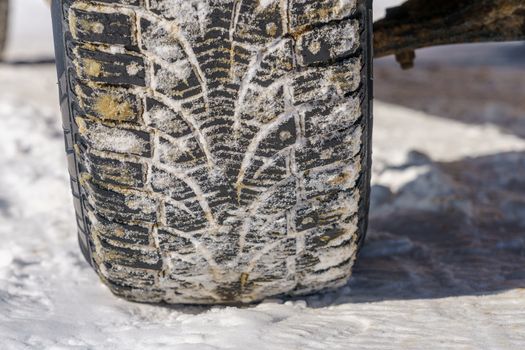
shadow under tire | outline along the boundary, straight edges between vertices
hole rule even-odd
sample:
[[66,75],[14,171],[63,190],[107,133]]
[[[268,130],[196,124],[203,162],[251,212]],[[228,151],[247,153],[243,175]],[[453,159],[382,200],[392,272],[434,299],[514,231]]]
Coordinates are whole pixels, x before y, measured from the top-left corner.
[[54,0],[52,4],[61,108],[81,248],[87,260],[113,293],[134,301],[196,304],[249,303],[273,296],[302,295],[346,285],[366,231],[369,201],[371,119],[371,2],[359,0],[286,0],[278,1],[206,0],[97,0]]

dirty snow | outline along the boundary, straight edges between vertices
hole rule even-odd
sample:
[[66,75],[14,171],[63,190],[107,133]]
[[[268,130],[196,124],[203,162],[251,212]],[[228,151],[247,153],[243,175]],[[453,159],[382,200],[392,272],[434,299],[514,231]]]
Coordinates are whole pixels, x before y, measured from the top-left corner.
[[374,170],[370,232],[351,284],[337,291],[295,300],[268,300],[261,304],[245,307],[168,307],[130,303],[113,297],[84,262],[78,248],[59,117],[53,66],[13,66],[0,64],[0,277],[0,349],[12,350],[25,349],[51,350],[62,349],[175,349],[180,350],[249,349],[525,349],[525,138],[495,122],[473,123],[452,120],[377,101],[375,105]]

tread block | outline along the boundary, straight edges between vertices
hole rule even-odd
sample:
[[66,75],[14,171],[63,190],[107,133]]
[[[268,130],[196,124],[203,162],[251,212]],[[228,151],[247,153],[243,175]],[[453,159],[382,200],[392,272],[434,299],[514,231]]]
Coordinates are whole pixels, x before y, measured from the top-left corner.
[[330,97],[334,99],[346,99],[348,95],[357,90],[361,84],[362,77],[361,69],[362,65],[359,59],[349,59],[342,62],[331,65],[327,67],[310,67],[299,73],[294,77],[293,86],[295,104],[300,105],[305,103],[318,104],[322,101]]
[[85,161],[84,163],[88,170],[93,176],[95,180],[121,186],[140,188],[145,185],[145,176],[147,167],[141,163],[105,158],[97,156],[91,153],[87,153],[85,156]]
[[243,105],[241,118],[245,121],[249,121],[254,120],[262,124],[266,124],[271,122],[277,118],[281,114],[285,112],[285,107],[284,86],[279,86],[272,89],[265,89],[264,93],[261,90],[251,89],[247,92],[245,99],[248,102]]
[[176,138],[182,137],[191,134],[192,130],[190,126],[183,118],[182,113],[177,112],[152,98],[147,98],[146,103],[146,109],[150,121],[149,125],[170,135]]
[[[178,16],[179,14],[184,13],[185,15],[182,20],[185,23],[194,23],[197,27],[199,20],[199,16],[197,2],[195,1],[177,1],[155,0],[150,0],[150,3],[148,7],[148,10],[163,17],[167,19],[179,19]],[[201,3],[201,10],[205,11],[210,10],[206,0],[206,2]]]
[[191,232],[201,230],[207,226],[207,220],[204,212],[200,205],[197,201],[183,201],[184,208],[168,203],[165,206],[167,225],[183,232]]
[[120,192],[115,191],[115,188],[111,189],[105,188],[91,180],[84,181],[84,188],[87,194],[88,202],[95,213],[111,221],[125,222],[142,221],[140,222],[155,223],[157,220],[157,205],[154,199],[148,197],[147,193],[142,193],[125,189],[120,189]]
[[270,157],[281,151],[287,147],[294,145],[297,139],[297,135],[296,124],[295,119],[292,117],[285,121],[281,124],[271,132],[260,142],[256,152],[256,156],[266,157]]
[[76,87],[76,95],[78,102],[84,113],[106,121],[123,122],[132,122],[136,123],[140,122],[143,107],[140,99],[135,95],[122,88],[105,88],[101,87],[93,88],[83,85],[78,84]]
[[355,124],[361,116],[361,108],[357,97],[351,98],[344,100],[335,100],[330,96],[319,103],[314,105],[310,109],[303,112],[305,128],[305,135],[307,138],[322,134],[329,134],[336,131],[350,128]]
[[151,184],[154,191],[158,192],[163,193],[178,201],[182,201],[196,196],[189,186],[182,180],[178,178],[174,175],[164,171],[156,167],[152,167]]
[[136,45],[134,34],[136,30],[134,17],[131,15],[115,12],[108,8],[101,7],[99,11],[88,11],[75,8],[71,8],[69,25],[72,34],[74,38],[83,42],[99,43],[113,45],[121,45],[131,47]]
[[158,234],[159,242],[161,249],[168,252],[172,252],[178,255],[193,255],[198,254],[197,250],[193,244],[190,240],[177,234],[173,233],[163,230],[159,230]]
[[206,159],[205,155],[196,139],[192,137],[188,137],[184,139],[168,140],[162,137],[161,137],[158,146],[159,159],[161,163],[172,167],[176,169],[188,169],[196,167],[200,165],[206,164]]
[[203,92],[197,75],[190,66],[184,66],[184,68],[176,69],[171,69],[155,63],[154,68],[154,89],[159,92],[175,100],[183,100],[197,95]]
[[159,243],[162,250],[175,253],[179,255],[194,255],[198,253],[195,247],[192,242],[188,239],[179,235],[163,230],[158,230]]
[[[118,266],[112,267],[110,272],[109,267],[102,267],[98,266],[96,268],[101,276],[103,281],[109,288],[114,295],[133,301],[153,303],[159,303],[163,301],[166,296],[166,291],[156,287],[156,281],[155,277],[156,273],[154,274],[146,270],[142,270],[132,271],[134,270]],[[133,276],[137,276],[137,285],[129,282],[133,280]],[[152,280],[154,284],[153,285],[142,282],[147,280],[146,279]],[[114,277],[115,270],[117,270],[117,275]],[[132,270],[129,273],[127,270]]]
[[198,240],[206,247],[211,248],[211,257],[219,264],[225,264],[237,258],[239,254],[239,246],[237,243],[240,236],[238,232],[234,231],[221,229],[213,234],[206,233],[200,233],[195,235]]
[[103,124],[87,120],[78,116],[75,120],[80,134],[92,148],[97,150],[123,154],[132,154],[147,157],[151,156],[150,134],[146,132],[132,129],[122,128],[107,126]]
[[293,33],[303,28],[319,23],[324,23],[336,20],[340,20],[349,16],[356,12],[357,6],[357,0],[289,0],[290,26]]
[[208,263],[201,255],[192,255],[190,259],[185,255],[184,259],[173,254],[167,260],[170,267],[168,276],[167,277],[168,283],[172,282],[173,285],[177,286],[176,290],[180,293],[184,293],[189,300],[193,300],[192,296],[195,294],[195,290],[198,290],[202,285],[198,283],[187,282],[189,278],[190,282],[192,277],[206,276],[209,271]]
[[295,257],[297,244],[295,238],[284,238],[279,243],[272,251],[261,256],[255,263],[246,284],[249,286],[249,282],[256,284],[262,283],[267,284],[266,288],[269,288],[273,282],[277,282],[279,286],[273,286],[285,291],[290,289],[294,284],[294,277],[290,272],[291,270],[289,264],[291,260]]
[[236,30],[234,34],[234,40],[238,42],[244,43],[265,45],[283,35],[283,19],[279,1],[241,1],[238,10],[239,16]]
[[[155,274],[151,271],[140,269],[135,269],[114,264],[104,263],[104,270],[103,274],[108,281],[107,282],[113,289],[116,294],[120,294],[121,291],[125,296],[127,292],[141,288],[148,290],[155,286],[156,282]],[[129,281],[137,281],[131,286]]]
[[121,243],[112,241],[104,237],[99,237],[100,247],[102,255],[107,255],[106,261],[110,262],[114,264],[133,268],[151,270],[161,270],[163,264],[159,253],[155,248],[145,247],[136,247],[132,245],[128,245],[126,246]]
[[78,65],[80,69],[80,74],[84,79],[88,79],[96,82],[114,85],[129,85],[146,86],[144,58],[127,54],[116,54],[99,51],[84,49],[77,49],[77,55]]
[[319,227],[331,227],[330,234],[326,234],[319,236],[315,243],[323,246],[338,237],[336,233],[341,230],[340,227],[345,225],[358,211],[358,195],[352,192],[342,190],[329,193],[324,193],[315,199],[307,202],[307,204],[297,209],[295,217],[295,224],[298,231],[303,231],[310,230],[314,232],[320,231]]
[[91,229],[93,233],[107,238],[127,244],[145,246],[149,246],[151,242],[150,239],[150,230],[147,228],[139,226],[127,225],[110,221],[100,216],[93,215],[90,216]]
[[298,169],[301,171],[306,171],[318,167],[327,166],[337,162],[347,162],[360,152],[361,146],[361,140],[362,130],[360,126],[353,130],[347,130],[343,132],[339,132],[328,135],[324,135],[318,138],[311,138],[306,140],[306,145],[297,150],[296,156]]
[[358,158],[327,169],[323,168],[308,171],[303,175],[304,185],[304,192],[307,199],[318,198],[323,196],[327,193],[342,191],[354,188],[359,177],[361,169],[361,160],[359,156]]
[[296,264],[297,272],[302,275],[301,282],[302,286],[306,289],[312,288],[312,284],[319,280],[330,289],[330,282],[334,281],[344,282],[350,275],[352,265],[356,256],[356,246],[354,240],[357,227],[355,217],[352,223],[344,226],[335,226],[330,225],[305,232],[305,251],[297,256]]
[[190,63],[187,58],[183,48],[177,40],[173,32],[170,32],[166,27],[154,23],[144,18],[140,18],[140,26],[142,35],[141,46],[142,50],[149,52],[161,59],[169,63],[176,63],[177,67],[182,70],[191,69]]
[[260,64],[260,68],[257,72],[254,78],[254,82],[261,86],[266,88],[277,81],[286,77],[294,68],[294,43],[292,39],[286,38],[272,51],[263,58]]
[[253,160],[251,165],[245,172],[243,183],[250,186],[261,187],[269,187],[285,179],[287,175],[287,162],[286,155],[281,154],[265,160],[264,158],[259,159],[257,158]]
[[[250,219],[250,224],[245,236],[245,241],[242,253],[247,253],[255,251],[259,251],[271,244],[286,238],[287,232],[288,219],[286,214],[283,214],[278,217],[264,218],[245,218],[244,220]],[[249,264],[249,261],[244,262]]]
[[272,188],[270,192],[265,192],[265,197],[261,199],[261,202],[258,207],[258,212],[264,215],[274,214],[285,211],[289,209],[295,205],[297,201],[297,183],[296,185],[297,178],[291,177],[280,184]]
[[138,6],[142,5],[144,0],[96,0],[96,2],[115,4],[127,5]]
[[298,35],[296,47],[296,52],[298,64],[302,66],[306,66],[318,63],[330,62],[346,58],[354,54],[359,46],[360,35],[359,22],[353,21],[345,21],[334,24],[329,24]]

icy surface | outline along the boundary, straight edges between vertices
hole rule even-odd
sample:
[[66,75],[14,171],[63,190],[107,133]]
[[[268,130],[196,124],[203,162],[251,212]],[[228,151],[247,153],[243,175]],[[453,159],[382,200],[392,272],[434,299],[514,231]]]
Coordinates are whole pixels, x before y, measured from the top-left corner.
[[376,127],[373,206],[370,234],[352,283],[335,293],[314,296],[301,300],[271,300],[249,307],[164,307],[129,303],[112,296],[83,261],[77,247],[71,199],[69,192],[62,138],[56,113],[49,109],[21,103],[19,99],[2,94],[0,100],[0,169],[0,341],[2,349],[247,349],[393,349],[450,348],[473,349],[519,349],[525,346],[525,278],[525,240],[523,236],[525,204],[523,173],[525,169],[525,141],[502,133],[492,126],[473,126],[449,121],[378,102],[376,106]]

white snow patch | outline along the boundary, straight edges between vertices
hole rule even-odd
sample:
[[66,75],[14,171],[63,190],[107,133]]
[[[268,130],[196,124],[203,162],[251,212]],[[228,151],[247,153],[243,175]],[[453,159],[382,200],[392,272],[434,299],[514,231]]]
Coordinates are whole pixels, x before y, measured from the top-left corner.
[[208,26],[210,19],[209,15],[210,11],[210,7],[208,1],[194,0],[152,0],[151,6],[158,10],[160,10],[166,18],[174,18],[180,29],[191,36],[199,33],[203,33],[205,28]]
[[375,118],[374,145],[376,152],[374,161],[381,166],[385,164],[403,164],[406,160],[406,156],[412,151],[418,151],[424,153],[434,160],[439,161],[453,161],[468,157],[484,156],[498,153],[525,149],[525,140],[513,135],[505,134],[497,126],[489,124],[481,125],[470,125],[457,121],[446,119],[401,107],[380,102],[375,104],[375,114],[387,116],[386,118]]
[[127,73],[132,76],[138,74],[138,73],[140,70],[140,68],[138,64],[134,62],[126,67]]
[[279,2],[279,0],[258,0],[259,4],[258,5],[258,9],[260,10],[264,10],[270,6],[271,5]]
[[140,154],[146,146],[146,141],[138,137],[130,131],[126,130],[107,127],[101,124],[97,123],[86,128],[86,130],[81,132],[100,150],[111,151],[119,153],[125,153]]

